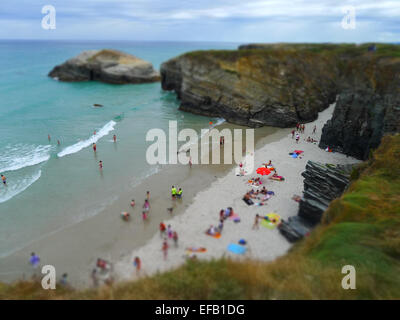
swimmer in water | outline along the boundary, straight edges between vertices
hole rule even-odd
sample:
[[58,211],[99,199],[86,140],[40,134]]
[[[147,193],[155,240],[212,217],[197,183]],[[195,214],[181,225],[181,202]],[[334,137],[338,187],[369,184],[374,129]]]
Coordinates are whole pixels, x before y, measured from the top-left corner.
[[1,178],[4,185],[6,186],[6,177],[3,175],[1,175]]
[[102,170],[103,168],[103,163],[100,159],[99,164],[99,169]]
[[113,136],[113,141],[116,142],[117,138],[115,134]]
[[52,140],[51,139],[50,134],[48,134],[48,141]]
[[57,141],[57,145],[60,145],[60,141],[58,139]]
[[94,142],[92,146],[94,151],[95,153],[97,149],[97,147],[96,142],[95,144]]

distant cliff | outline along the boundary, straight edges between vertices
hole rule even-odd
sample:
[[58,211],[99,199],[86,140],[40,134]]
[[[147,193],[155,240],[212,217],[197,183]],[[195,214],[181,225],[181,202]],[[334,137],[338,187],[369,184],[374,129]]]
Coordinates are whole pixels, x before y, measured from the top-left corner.
[[158,72],[154,70],[152,64],[129,54],[114,50],[104,49],[106,50],[91,50],[83,52],[77,56],[68,60],[64,63],[54,68],[49,74],[49,76],[58,80],[63,81],[75,82],[80,81],[99,81],[118,84],[131,83],[142,83],[159,81],[160,77]]
[[181,101],[180,109],[202,115],[223,117],[229,122],[253,127],[266,126],[290,127],[299,122],[309,122],[315,120],[319,112],[323,110],[338,97],[337,107],[333,118],[324,128],[320,146],[327,146],[364,160],[372,147],[376,149],[384,133],[399,132],[400,46],[394,45],[376,45],[376,52],[369,50],[370,44],[359,45],[345,44],[251,44],[241,46],[236,50],[191,52],[162,63],[161,70],[162,89],[175,91]]

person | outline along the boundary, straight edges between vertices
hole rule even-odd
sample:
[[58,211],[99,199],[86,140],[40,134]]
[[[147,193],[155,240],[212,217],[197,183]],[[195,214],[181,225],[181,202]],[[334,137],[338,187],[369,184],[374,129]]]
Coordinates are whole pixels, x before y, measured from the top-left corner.
[[164,223],[162,221],[159,226],[160,234],[161,236],[165,235],[166,229],[166,227]]
[[299,131],[300,125],[298,122],[296,125],[296,131]]
[[212,235],[212,236],[216,234],[216,230],[214,226],[212,225],[211,224],[208,230],[207,229],[207,234]]
[[171,191],[171,195],[173,200],[176,198],[177,190],[174,186],[172,186]]
[[220,221],[218,227],[218,231],[221,233],[223,229],[224,223],[224,219],[220,219]]
[[94,135],[96,135],[96,129],[94,132]]
[[135,201],[136,200],[132,199],[130,205],[132,208],[135,206]]
[[37,268],[39,266],[40,260],[39,256],[37,255],[33,252],[31,253],[30,262],[29,260],[30,264],[34,267],[32,268]]
[[295,134],[295,130],[294,129],[291,131],[292,137],[293,140]]
[[60,146],[60,142],[61,141],[57,140],[57,145]]
[[98,258],[96,264],[97,267],[103,270],[107,269],[108,263],[107,265],[107,261],[103,260],[105,259]]
[[168,251],[169,245],[168,247],[167,239],[164,239],[163,246],[162,244],[162,249],[164,257],[164,260],[168,259],[167,258]]
[[51,138],[49,133],[48,136],[48,141],[51,141]]
[[3,181],[4,186],[6,186],[7,182],[6,181],[6,177],[3,175],[1,175],[2,183]]
[[167,235],[169,239],[170,237],[170,240],[173,236],[173,232],[171,226],[172,225],[168,225],[167,230]]
[[174,243],[175,247],[178,247],[178,235],[176,231],[173,232],[173,238],[172,236]]
[[296,143],[298,144],[300,137],[300,136],[297,132],[296,134]]
[[149,200],[150,200],[150,191],[147,191],[146,194],[146,199]]
[[66,273],[64,273],[61,278],[60,280],[60,284],[64,286],[67,286],[68,285],[68,281],[67,280],[68,274]]
[[96,143],[93,143],[92,146],[94,152],[96,152],[97,148]]
[[303,124],[302,127],[302,132],[305,133],[305,124]]
[[116,142],[117,138],[115,134],[113,136],[113,141]]
[[183,192],[182,188],[179,188],[178,193],[177,191],[177,196],[180,200],[182,197],[182,192]]
[[147,213],[148,211],[149,213],[150,208],[150,204],[148,200],[146,198],[143,206],[143,211],[146,215]]
[[219,218],[221,219],[225,219],[224,211],[225,213],[224,209],[221,209],[219,214]]
[[102,170],[103,168],[103,163],[100,159],[99,164],[99,169]]
[[141,261],[139,257],[137,256],[136,256],[133,261],[133,264],[136,270],[136,274],[138,274],[140,272],[141,266]]
[[313,130],[313,132],[311,133],[315,134],[316,132],[316,125],[314,125]]
[[128,221],[130,218],[130,214],[127,212],[121,212],[121,217],[124,221]]
[[192,167],[192,157],[190,157],[189,160],[189,165],[191,169]]
[[252,229],[259,229],[259,218],[260,218],[259,214],[256,214],[254,223]]

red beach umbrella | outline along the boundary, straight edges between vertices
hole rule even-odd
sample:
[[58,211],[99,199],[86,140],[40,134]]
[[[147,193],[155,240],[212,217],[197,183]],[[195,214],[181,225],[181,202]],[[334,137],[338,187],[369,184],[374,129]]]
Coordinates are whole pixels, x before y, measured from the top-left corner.
[[268,175],[272,172],[270,170],[264,167],[261,167],[256,170],[257,174],[264,175]]

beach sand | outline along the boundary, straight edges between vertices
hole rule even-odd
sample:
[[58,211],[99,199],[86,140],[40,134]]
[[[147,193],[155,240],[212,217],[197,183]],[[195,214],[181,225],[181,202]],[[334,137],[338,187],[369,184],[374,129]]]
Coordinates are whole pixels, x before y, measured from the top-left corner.
[[[263,146],[255,151],[255,168],[271,160],[276,169],[278,174],[285,177],[285,181],[273,181],[264,176],[262,180],[265,187],[275,193],[263,206],[247,206],[242,199],[244,194],[253,188],[247,184],[248,179],[258,174],[254,173],[247,176],[235,176],[236,168],[231,169],[228,174],[215,180],[208,188],[197,193],[193,200],[182,214],[165,220],[165,225],[171,225],[172,229],[178,233],[178,247],[175,247],[172,240],[168,239],[169,247],[167,260],[163,260],[162,244],[163,238],[158,232],[144,245],[135,249],[115,264],[114,268],[117,281],[137,278],[132,262],[135,256],[141,257],[142,265],[142,270],[139,276],[150,275],[175,268],[183,264],[187,258],[186,247],[203,247],[208,250],[203,253],[196,253],[197,259],[208,259],[224,257],[235,259],[255,259],[265,261],[271,261],[287,252],[291,245],[279,232],[277,228],[272,229],[266,228],[260,225],[258,230],[252,229],[256,213],[263,216],[271,212],[279,214],[281,218],[286,219],[291,216],[297,215],[298,203],[291,199],[293,195],[302,195],[303,187],[303,178],[301,174],[304,170],[308,160],[324,163],[339,164],[358,163],[358,160],[339,153],[329,153],[319,148],[317,144],[306,142],[308,135],[319,141],[323,125],[330,119],[334,109],[334,104],[320,113],[316,121],[306,124],[305,132],[301,136],[299,144],[291,137],[291,129],[282,129],[265,138]],[[240,218],[240,222],[236,223],[229,219],[225,220],[222,235],[219,239],[204,234],[210,225],[218,226],[219,220],[219,211],[231,206]],[[227,246],[231,243],[237,244],[243,237],[247,242],[247,252],[243,255],[237,255],[227,251]],[[302,158],[295,159],[288,155],[295,150],[304,150]],[[318,127],[316,134],[312,135],[314,124]]]

